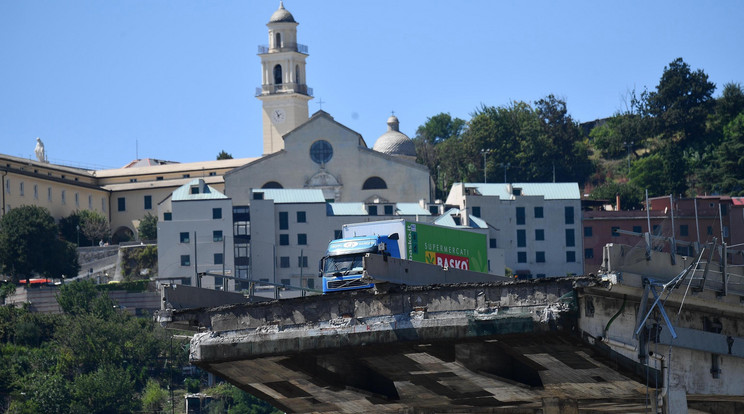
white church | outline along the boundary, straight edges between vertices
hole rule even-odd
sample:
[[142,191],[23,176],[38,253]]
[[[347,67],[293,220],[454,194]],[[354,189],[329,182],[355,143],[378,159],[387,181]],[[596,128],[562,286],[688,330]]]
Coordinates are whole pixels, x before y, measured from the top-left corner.
[[[370,149],[360,134],[335,121],[331,115],[321,110],[309,116],[308,103],[312,98],[312,91],[307,85],[306,69],[307,47],[297,42],[297,22],[281,2],[267,23],[269,44],[258,48],[262,73],[262,85],[256,97],[262,101],[263,155],[224,173],[224,192],[206,180],[195,180],[185,184],[158,205],[159,279],[165,283],[173,282],[233,290],[235,281],[251,279],[284,285],[312,287],[316,264],[328,243],[344,223],[395,218],[424,219],[442,209],[431,203],[434,187],[427,167],[415,162],[416,154],[413,141],[400,131],[398,117],[390,116],[387,121],[387,130]],[[232,205],[233,212],[224,211],[226,205]],[[251,222],[262,216],[261,223]],[[276,225],[266,226],[268,220]]]

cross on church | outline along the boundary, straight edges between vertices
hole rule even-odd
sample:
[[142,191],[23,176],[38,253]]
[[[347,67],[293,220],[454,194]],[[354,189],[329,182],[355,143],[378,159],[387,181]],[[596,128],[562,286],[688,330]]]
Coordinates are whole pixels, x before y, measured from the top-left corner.
[[322,109],[322,104],[326,102],[321,99],[323,98],[318,98],[318,101],[316,103],[319,105],[320,109],[321,111]]

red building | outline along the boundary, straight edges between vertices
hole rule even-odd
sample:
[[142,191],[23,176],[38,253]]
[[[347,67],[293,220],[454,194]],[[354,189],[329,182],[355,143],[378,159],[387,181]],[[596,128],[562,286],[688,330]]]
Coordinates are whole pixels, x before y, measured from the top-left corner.
[[736,264],[744,263],[744,198],[724,196],[701,196],[694,198],[675,199],[673,210],[670,206],[672,201],[669,197],[660,197],[649,199],[651,207],[648,213],[644,210],[627,210],[613,211],[584,209],[583,215],[584,254],[585,274],[596,273],[602,263],[602,247],[609,243],[630,245],[645,249],[646,243],[644,237],[625,233],[630,232],[641,234],[648,232],[650,223],[653,249],[670,252],[674,242],[676,254],[687,256],[695,256],[698,247],[716,239],[719,245],[723,241],[728,247],[729,263]]

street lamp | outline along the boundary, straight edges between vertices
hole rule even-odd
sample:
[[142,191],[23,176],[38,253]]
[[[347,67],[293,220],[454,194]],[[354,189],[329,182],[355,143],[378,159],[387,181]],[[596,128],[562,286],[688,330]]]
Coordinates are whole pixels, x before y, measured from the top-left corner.
[[481,152],[483,154],[484,160],[483,169],[484,167],[484,183],[487,183],[487,165],[486,161],[488,152],[489,153],[493,150],[489,149],[482,149]]
[[500,165],[504,167],[504,183],[507,183],[507,170],[510,166],[510,163],[502,163],[498,165]]

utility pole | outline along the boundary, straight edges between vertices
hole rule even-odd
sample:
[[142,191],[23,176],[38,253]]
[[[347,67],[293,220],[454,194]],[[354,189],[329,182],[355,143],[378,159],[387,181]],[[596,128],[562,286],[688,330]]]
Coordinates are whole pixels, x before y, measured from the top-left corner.
[[628,174],[630,171],[630,150],[635,142],[631,141],[629,142],[623,142],[623,145],[626,146],[627,150],[627,158]]

